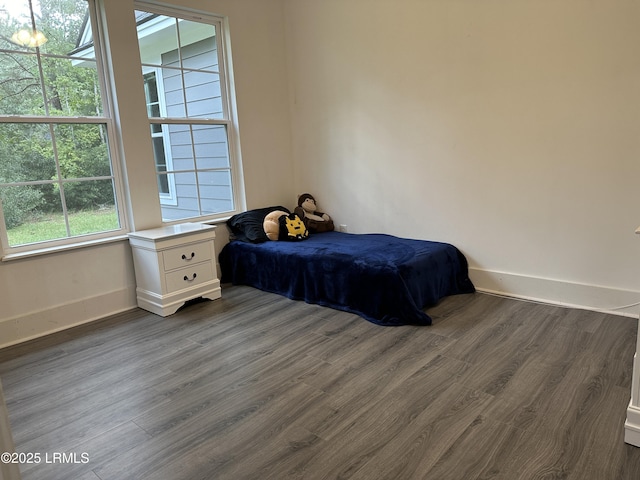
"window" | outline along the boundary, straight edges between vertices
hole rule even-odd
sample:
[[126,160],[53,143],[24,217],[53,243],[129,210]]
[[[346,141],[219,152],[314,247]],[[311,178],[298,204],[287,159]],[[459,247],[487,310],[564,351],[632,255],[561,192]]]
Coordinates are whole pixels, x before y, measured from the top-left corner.
[[[105,96],[100,51],[94,29],[84,27],[96,21],[93,0],[59,0],[55,2],[38,0],[0,0],[0,203],[0,238],[4,253],[13,253],[101,238],[123,231],[120,195],[116,172],[117,163],[113,161],[112,134],[114,128]],[[91,55],[81,54],[82,44],[92,44]]]
[[[168,130],[165,126],[157,124],[151,124],[151,130],[152,142],[156,172],[166,172],[173,169],[170,154],[164,147],[168,142]],[[151,117],[160,117],[164,109],[159,100],[163,95],[158,89],[157,71],[151,71],[143,76],[148,115]],[[175,185],[166,174],[158,174],[157,177],[160,199],[163,204],[168,204],[175,205]]]
[[145,87],[163,221],[167,222],[202,217],[210,218],[221,217],[236,210],[240,167],[234,146],[237,138],[232,115],[232,109],[224,51],[224,30],[220,18],[203,15],[194,16],[182,11],[159,7],[153,4],[137,2],[135,15],[142,66],[142,77]]
[[[106,83],[102,61],[104,57],[99,35],[99,0],[0,0],[0,255],[20,254],[121,235],[126,232],[125,199],[122,191],[117,139],[110,101],[113,90]],[[227,217],[242,207],[242,175],[225,25],[223,18],[145,1],[135,2],[135,18],[141,58],[140,79],[144,88],[149,124],[156,178],[149,181],[157,185],[163,221],[206,220]],[[111,59],[121,53],[113,51]]]

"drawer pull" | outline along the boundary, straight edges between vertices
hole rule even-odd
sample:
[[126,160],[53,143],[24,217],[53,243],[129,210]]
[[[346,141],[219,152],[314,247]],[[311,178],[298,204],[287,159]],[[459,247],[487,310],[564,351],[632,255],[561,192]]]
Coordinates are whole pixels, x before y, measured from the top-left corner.
[[189,277],[185,275],[183,279],[185,280],[183,281],[188,281],[190,282],[194,280],[196,278],[197,274],[194,272],[191,279],[190,277],[189,279]]
[[193,259],[195,256],[195,252],[191,252],[191,253],[190,257],[187,257],[184,253],[181,258],[184,260],[188,261]]

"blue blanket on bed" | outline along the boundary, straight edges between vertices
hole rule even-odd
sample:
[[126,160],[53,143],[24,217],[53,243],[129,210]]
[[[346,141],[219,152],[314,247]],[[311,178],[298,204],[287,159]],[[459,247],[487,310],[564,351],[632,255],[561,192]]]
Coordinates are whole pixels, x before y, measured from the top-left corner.
[[238,241],[232,241],[224,247],[220,255],[222,282],[247,285],[294,299],[355,313],[374,323],[381,325],[431,325],[431,318],[422,310],[449,295],[474,292],[474,287],[468,276],[467,260],[455,246],[445,243],[406,239],[384,234],[350,234],[339,232],[327,232],[313,235],[301,242],[275,241],[255,244]]

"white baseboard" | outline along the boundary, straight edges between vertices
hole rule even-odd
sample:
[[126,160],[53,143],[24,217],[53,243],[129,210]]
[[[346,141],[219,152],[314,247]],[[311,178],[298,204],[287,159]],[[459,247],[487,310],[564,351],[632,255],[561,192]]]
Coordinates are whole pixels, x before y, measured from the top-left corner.
[[[583,284],[474,268],[469,268],[469,274],[478,291],[562,306],[598,311],[618,315],[638,318],[640,292],[593,285]],[[92,297],[0,321],[0,348],[5,347],[96,320],[137,307],[135,288],[124,288]]]
[[634,406],[630,403],[627,410],[627,417],[625,423],[625,442],[640,448],[640,409]]
[[0,348],[6,347],[103,318],[123,311],[130,310],[137,307],[135,290],[131,288],[125,288],[90,297],[74,302],[63,304],[43,310],[33,312],[8,319],[0,320]]
[[640,310],[640,291],[634,291],[601,286],[569,282],[553,279],[520,275],[511,273],[485,270],[476,268],[469,268],[469,274],[478,291],[555,305],[597,311],[617,315],[637,318]]

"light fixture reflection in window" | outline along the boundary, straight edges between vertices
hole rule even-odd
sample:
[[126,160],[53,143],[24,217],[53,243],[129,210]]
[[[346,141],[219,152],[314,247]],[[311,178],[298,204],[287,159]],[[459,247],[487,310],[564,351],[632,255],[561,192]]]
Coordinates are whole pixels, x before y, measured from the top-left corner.
[[37,30],[21,29],[12,35],[11,39],[15,44],[32,48],[38,47],[42,45],[48,41],[47,37],[41,32]]

